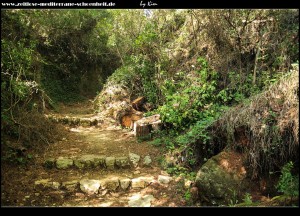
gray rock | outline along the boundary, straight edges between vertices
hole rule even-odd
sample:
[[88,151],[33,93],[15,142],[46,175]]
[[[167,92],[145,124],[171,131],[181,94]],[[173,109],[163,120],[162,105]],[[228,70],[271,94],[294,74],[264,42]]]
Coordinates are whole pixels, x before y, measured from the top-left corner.
[[101,185],[100,181],[98,180],[82,179],[80,182],[80,187],[81,191],[90,195],[93,194],[97,194],[99,189]]
[[59,169],[66,169],[72,166],[73,166],[73,161],[72,159],[64,158],[58,158],[56,161],[56,167]]
[[131,197],[128,203],[128,206],[131,207],[150,207],[151,205],[151,201],[154,200],[154,196],[152,195],[146,195],[141,197],[140,195],[136,195],[132,197]]
[[120,157],[116,158],[116,166],[120,168],[126,168],[130,167],[130,165],[128,157]]
[[124,190],[128,189],[130,185],[131,181],[129,178],[124,178],[126,179],[120,179],[120,187]]
[[139,160],[140,162],[140,156],[136,154],[132,153],[129,153],[129,159],[132,163],[134,166],[135,167],[139,166],[138,165]]
[[49,168],[54,168],[55,167],[56,159],[54,158],[48,158],[47,160],[46,158],[44,165],[45,167],[51,169]]
[[79,158],[74,160],[74,164],[77,168],[81,169],[86,168],[90,168],[94,167],[103,166],[105,161],[105,157],[104,156],[92,155],[84,155]]
[[76,180],[72,180],[74,181],[70,181],[64,182],[62,183],[62,187],[68,191],[73,192],[77,190],[79,185],[79,182]]
[[201,191],[199,194],[201,199],[208,200],[210,204],[223,205],[227,205],[231,202],[229,201],[237,198],[234,196],[247,187],[248,183],[245,178],[246,178],[246,171],[243,165],[244,160],[243,156],[237,153],[233,152],[226,152],[224,151],[219,154],[209,159],[200,169],[197,174],[195,181],[197,186]]
[[114,169],[115,161],[116,161],[115,157],[107,157],[105,160],[105,162],[107,169],[113,170]]
[[146,156],[145,157],[143,163],[144,166],[151,166],[149,165],[153,162],[152,161],[149,155],[148,155]]
[[172,177],[168,176],[159,175],[158,178],[158,182],[162,184],[168,184],[172,179]]
[[101,188],[103,189],[107,189],[109,191],[113,191],[117,190],[117,189],[119,186],[119,179],[116,177],[112,177],[114,178],[106,179],[101,181]]

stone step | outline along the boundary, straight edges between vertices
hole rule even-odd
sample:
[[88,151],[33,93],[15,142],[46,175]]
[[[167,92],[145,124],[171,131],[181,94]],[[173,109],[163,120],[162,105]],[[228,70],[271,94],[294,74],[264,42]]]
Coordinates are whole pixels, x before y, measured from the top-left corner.
[[[45,160],[44,165],[45,167],[50,169],[52,168],[63,169],[74,168],[82,169],[101,168],[111,170],[118,168],[124,169],[133,167],[137,167],[139,163],[141,157],[139,155],[132,153],[130,153],[128,157],[109,157],[101,155],[97,155],[93,154],[83,155],[77,158],[72,158],[60,157],[56,159],[54,158],[49,158]],[[146,157],[145,155],[143,162],[143,166],[151,166],[152,161],[149,155],[147,155]]]
[[157,181],[153,176],[142,176],[135,178],[131,178],[114,176],[112,177],[108,177],[100,179],[93,179],[83,178],[79,180],[73,180],[61,182],[50,179],[43,179],[35,181],[34,186],[36,191],[48,189],[55,190],[62,190],[68,192],[82,192],[90,195],[97,194],[103,194],[103,193],[120,191],[137,190],[142,189]]
[[45,115],[48,119],[56,123],[60,123],[72,126],[81,126],[85,127],[96,126],[99,124],[101,124],[104,122],[103,117],[99,116],[85,117],[81,117],[63,116],[58,116],[50,114],[49,115]]

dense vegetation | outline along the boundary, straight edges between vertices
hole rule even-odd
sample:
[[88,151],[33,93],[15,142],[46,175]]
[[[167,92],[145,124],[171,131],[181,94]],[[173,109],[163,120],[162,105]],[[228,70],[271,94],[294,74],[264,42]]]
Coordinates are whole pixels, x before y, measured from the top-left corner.
[[[234,141],[235,128],[245,127],[251,140],[258,144],[247,150],[256,155],[255,159],[248,158],[253,178],[264,173],[280,171],[283,166],[283,173],[290,173],[292,163],[299,167],[298,153],[299,155],[298,133],[291,134],[283,127],[283,132],[279,132],[279,110],[272,109],[272,102],[267,105],[256,97],[279,80],[289,76],[291,70],[297,68],[299,52],[299,10],[197,10],[188,10],[4,10],[1,14],[1,103],[1,131],[7,136],[20,140],[26,145],[38,140],[49,143],[56,132],[51,124],[31,124],[29,118],[42,119],[36,122],[46,121],[41,114],[47,109],[55,109],[57,103],[79,101],[86,97],[94,99],[96,111],[101,111],[111,98],[102,97],[101,90],[113,86],[118,86],[129,95],[131,100],[140,96],[144,96],[153,109],[145,115],[160,113],[165,130],[154,133],[152,144],[163,147],[169,154],[182,159],[172,162],[161,159],[170,173],[185,173],[194,177],[192,170],[202,164],[230,144],[235,148]],[[230,117],[239,112],[234,110],[238,104],[244,104],[246,112],[253,114],[255,109],[266,109],[268,113],[264,117],[264,124],[271,129],[258,138],[254,126],[258,122],[241,124],[250,119],[246,115],[235,121],[230,121]],[[295,181],[295,177],[285,174],[277,186],[279,191],[294,195],[295,190],[286,185],[287,179]],[[297,107],[299,98],[293,98],[290,102]],[[281,98],[284,109],[289,109],[285,104],[285,98]],[[298,125],[290,125],[287,130],[294,130]],[[1,138],[1,146],[7,146],[6,142]],[[267,149],[260,149],[264,142]],[[258,106],[246,105],[253,102]],[[299,91],[295,85],[293,91]]]

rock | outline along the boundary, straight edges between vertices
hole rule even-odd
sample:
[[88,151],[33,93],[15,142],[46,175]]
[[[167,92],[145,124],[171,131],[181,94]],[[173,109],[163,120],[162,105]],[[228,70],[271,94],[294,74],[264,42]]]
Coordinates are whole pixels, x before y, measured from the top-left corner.
[[172,179],[172,177],[168,176],[159,175],[158,178],[158,182],[162,184],[168,184]]
[[129,198],[130,199],[128,203],[128,206],[131,207],[150,207],[151,205],[151,201],[154,200],[154,196],[152,195],[146,195],[141,197],[140,195],[135,195]]
[[155,182],[154,177],[139,177],[145,182],[145,186],[147,186],[154,182],[154,180]]
[[80,182],[80,187],[81,191],[90,195],[93,194],[97,194],[101,184],[99,180],[92,180],[86,179],[82,179]]
[[73,166],[73,161],[72,159],[64,158],[58,158],[56,161],[56,167],[59,169],[66,169],[72,166]]
[[105,196],[108,192],[108,190],[106,188],[105,190],[99,191],[100,196]]
[[233,152],[226,152],[224,151],[209,159],[200,169],[197,174],[195,181],[198,188],[202,192],[198,194],[200,194],[200,198],[209,202],[213,205],[228,205],[231,200],[236,199],[236,194],[239,194],[240,191],[248,185],[247,181],[245,180],[246,176],[246,171],[243,165],[244,159],[244,155]]
[[116,162],[115,162],[117,167],[121,168],[125,168],[130,167],[130,165],[128,157],[118,157],[120,158],[116,158]]
[[120,179],[120,187],[124,190],[128,189],[130,185],[131,181],[129,178],[124,178],[126,179]]
[[83,156],[79,158],[74,160],[74,164],[77,168],[81,169],[86,168],[90,168],[94,167],[103,166],[105,162],[105,156],[91,155],[83,155]]
[[105,165],[105,158],[107,157],[103,156],[98,155],[100,156],[95,156],[93,161],[94,163],[94,167],[98,167],[99,166],[104,167]]
[[131,184],[133,189],[144,188],[145,186],[145,181],[143,179],[139,178],[136,178],[132,179],[132,180]]
[[107,157],[105,160],[105,162],[107,169],[113,170],[114,169],[115,161],[116,161],[115,157]]
[[35,186],[48,187],[49,184],[51,180],[49,179],[44,179],[40,180],[35,181],[34,185],[35,183]]
[[132,153],[129,153],[129,159],[134,166],[135,167],[139,166],[138,165],[139,160],[140,162],[140,156],[136,154]]
[[133,189],[144,188],[153,182],[154,182],[154,178],[152,177],[140,177],[136,178],[132,179],[132,180],[131,184]]
[[52,182],[51,179],[44,179],[40,180],[35,181],[35,183],[34,183],[36,188],[43,189],[51,188],[54,189],[59,189],[60,187],[60,183],[58,182]]
[[77,190],[79,185],[79,182],[76,180],[72,180],[74,181],[70,181],[64,182],[62,183],[62,187],[70,192],[73,192]]
[[44,164],[45,167],[50,169],[55,167],[56,159],[54,158],[50,158],[46,159],[46,160]]
[[184,187],[187,189],[191,187],[192,183],[192,181],[190,180],[185,179],[184,182]]
[[102,189],[107,189],[109,191],[113,191],[117,190],[117,189],[119,186],[119,179],[117,177],[113,177],[113,178],[106,179],[101,181],[101,185]]
[[60,187],[60,183],[58,182],[52,182],[51,188],[55,189],[59,189]]
[[142,173],[138,170],[137,170],[133,172],[135,175]]
[[148,155],[146,156],[145,157],[143,163],[144,166],[151,166],[149,165],[153,162],[152,161],[149,155]]

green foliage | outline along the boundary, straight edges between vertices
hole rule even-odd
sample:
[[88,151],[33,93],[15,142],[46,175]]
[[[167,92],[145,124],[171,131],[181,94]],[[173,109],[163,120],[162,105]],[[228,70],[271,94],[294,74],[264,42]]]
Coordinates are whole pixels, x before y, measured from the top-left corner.
[[[164,92],[166,95],[166,103],[157,110],[160,114],[164,123],[171,124],[174,129],[178,131],[186,130],[190,125],[194,124],[198,121],[207,117],[215,112],[216,104],[218,102],[218,98],[215,96],[217,92],[216,86],[218,77],[218,74],[214,71],[209,69],[207,62],[202,57],[198,58],[199,68],[200,68],[195,75],[192,80],[188,80],[184,79],[176,83],[166,79]],[[184,76],[184,73],[178,73],[179,78],[180,80],[180,76]]]
[[159,91],[158,87],[153,78],[155,70],[154,65],[142,55],[138,55],[136,56],[132,55],[126,59],[126,64],[116,70],[112,76],[110,76],[108,82],[115,83],[124,86],[129,89],[131,89],[132,94],[139,96],[145,96],[147,101],[153,104],[157,104],[159,100]]
[[27,153],[20,153],[20,150],[16,150],[16,149],[9,148],[6,152],[5,150],[5,155],[0,159],[3,160],[5,162],[9,162],[11,164],[21,165],[24,166],[31,162],[33,157],[31,154]]
[[295,176],[293,176],[291,172],[293,168],[294,165],[292,161],[291,161],[282,167],[281,174],[278,184],[276,186],[278,192],[282,192],[284,195],[291,196],[299,196],[299,175]]
[[243,201],[247,207],[247,205],[252,205],[252,197],[250,193],[245,193],[243,200]]
[[192,205],[193,201],[192,200],[192,196],[190,190],[189,189],[187,190],[186,191],[184,195],[184,198],[187,203],[188,207],[190,205]]
[[237,193],[234,189],[232,192],[232,197],[229,201],[229,204],[227,204],[231,207],[237,206],[235,205],[238,204],[239,200],[238,199]]

